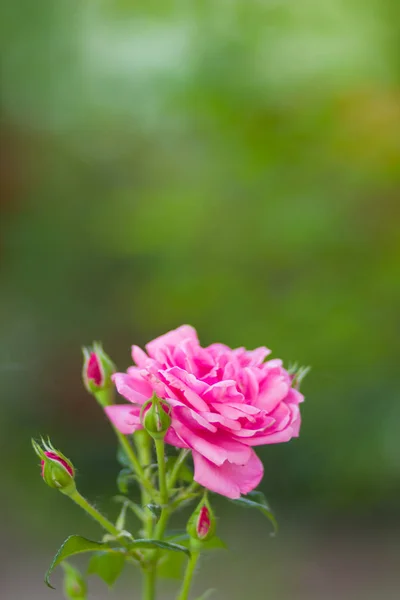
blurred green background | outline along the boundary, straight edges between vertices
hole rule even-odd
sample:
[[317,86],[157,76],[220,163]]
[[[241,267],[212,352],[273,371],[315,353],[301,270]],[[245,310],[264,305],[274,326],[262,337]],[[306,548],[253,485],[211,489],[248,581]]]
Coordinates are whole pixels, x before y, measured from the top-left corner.
[[[303,388],[306,397],[301,438],[288,444],[260,449],[266,472],[263,487],[282,523],[281,535],[272,541],[262,517],[219,503],[221,525],[232,554],[211,557],[198,579],[199,591],[215,584],[220,600],[264,600],[391,600],[397,598],[400,520],[400,407],[398,387],[400,267],[400,4],[394,0],[5,0],[0,7],[1,54],[0,351],[2,470],[2,598],[10,600],[62,598],[42,586],[42,574],[63,537],[70,533],[99,533],[67,501],[42,485],[29,437],[47,434],[77,464],[81,490],[113,515],[117,508],[108,502],[118,469],[114,456],[115,443],[106,421],[80,384],[81,346],[99,338],[122,370],[130,364],[130,344],[141,344],[185,322],[195,326],[204,345],[218,340],[233,346],[269,346],[275,356],[313,366]],[[120,597],[139,598],[137,579],[120,583]],[[94,583],[92,598],[110,597]],[[171,598],[168,585],[159,599]]]

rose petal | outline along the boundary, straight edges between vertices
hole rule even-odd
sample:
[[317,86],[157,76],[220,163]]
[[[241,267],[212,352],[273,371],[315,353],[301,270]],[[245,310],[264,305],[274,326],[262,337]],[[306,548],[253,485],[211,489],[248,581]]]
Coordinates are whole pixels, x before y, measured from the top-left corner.
[[116,405],[106,406],[104,409],[107,416],[116,428],[122,433],[126,435],[131,434],[135,431],[142,428],[140,421],[140,407],[134,407],[131,405],[125,404],[123,405]]
[[157,355],[160,350],[163,351],[168,346],[177,346],[182,341],[186,339],[192,339],[199,344],[197,334],[194,328],[188,325],[183,325],[174,330],[156,338],[145,346],[150,357],[157,359]]
[[116,373],[111,377],[117,389],[118,393],[129,401],[133,403],[142,404],[152,395],[152,391],[149,385],[149,394],[145,395],[137,391],[138,382],[135,378],[129,375],[121,373]]
[[225,461],[220,467],[213,464],[197,452],[193,451],[194,469],[194,480],[203,486],[212,491],[232,499],[238,498],[243,494],[247,494],[258,486],[263,476],[263,467],[262,463],[256,454],[252,451],[246,464],[242,465],[235,465]]

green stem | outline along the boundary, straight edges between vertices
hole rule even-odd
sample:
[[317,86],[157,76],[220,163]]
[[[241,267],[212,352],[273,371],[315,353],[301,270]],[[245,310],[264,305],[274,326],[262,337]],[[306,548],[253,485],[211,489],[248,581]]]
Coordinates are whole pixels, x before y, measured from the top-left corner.
[[153,489],[146,477],[143,469],[134,451],[127,438],[117,429],[113,425],[113,428],[121,445],[131,464],[134,471],[138,477],[142,486],[144,487],[149,494],[153,494]]
[[[134,438],[139,458],[140,464],[145,467],[150,465],[152,461],[152,457],[151,446],[152,440],[145,430],[140,430],[135,433]],[[145,487],[142,486],[141,493],[142,507],[146,513],[145,506],[151,502],[153,498],[153,488]],[[147,537],[151,537],[152,529],[152,516],[149,514],[148,518],[146,518],[145,523],[146,533]]]
[[[126,547],[129,551],[129,543],[126,538],[122,535],[120,530],[110,521],[105,517],[96,509],[76,490],[68,496],[89,515],[94,519],[109,533],[114,537],[119,539],[122,545]],[[141,564],[143,557],[139,551],[130,551],[131,556],[136,558]]]
[[159,480],[160,500],[162,505],[167,505],[169,496],[168,491],[166,474],[165,453],[165,445],[163,439],[156,439],[155,442],[156,451],[158,467],[159,476]]
[[144,581],[143,596],[143,600],[154,600],[156,596],[155,597],[156,591],[156,572],[153,564],[150,569],[146,570],[144,573]]
[[191,585],[196,566],[200,555],[199,552],[192,552],[191,557],[187,565],[181,590],[177,600],[188,600]]
[[180,453],[170,474],[168,481],[168,488],[171,490],[174,486],[179,475],[179,471],[190,451],[189,449],[183,449]]
[[121,531],[118,530],[114,524],[105,517],[96,509],[76,490],[76,491],[69,496],[74,502],[78,505],[88,514],[94,519],[109,533],[113,536],[117,538],[121,536]]
[[[133,470],[139,479],[142,486],[144,488],[152,495],[154,490],[145,475],[143,468],[127,438],[111,423],[113,429],[121,445],[131,464]],[[105,390],[96,392],[94,395],[99,404],[104,408],[113,404],[114,400],[115,391],[113,387],[112,387]]]
[[[160,541],[163,537],[170,513],[167,505],[169,497],[168,492],[166,473],[164,440],[155,440],[159,477],[159,483],[160,499],[162,506],[162,510],[161,515],[154,532],[154,538]],[[154,600],[156,591],[157,560],[159,555],[159,550],[154,550],[149,555],[149,565],[148,569],[145,573],[145,578],[144,595],[143,600]]]

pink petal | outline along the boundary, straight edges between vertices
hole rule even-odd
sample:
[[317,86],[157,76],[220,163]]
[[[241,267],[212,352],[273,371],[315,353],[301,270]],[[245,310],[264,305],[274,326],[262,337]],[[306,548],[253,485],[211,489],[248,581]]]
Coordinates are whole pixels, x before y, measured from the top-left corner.
[[194,478],[196,482],[210,490],[232,499],[238,498],[243,494],[247,494],[258,486],[263,476],[263,467],[262,463],[256,454],[252,451],[247,463],[243,465],[236,465],[232,464],[227,461],[220,466],[213,464],[199,453],[194,451],[193,456],[195,470],[194,474]]
[[147,354],[139,347],[133,344],[132,349],[132,358],[138,367],[145,367],[149,360],[149,358]]
[[273,411],[276,407],[286,396],[289,390],[289,385],[286,380],[285,376],[281,369],[277,368],[272,371],[268,374],[266,379],[260,386],[260,393],[255,403],[255,406],[269,413]]
[[168,430],[164,439],[166,443],[175,447],[180,448],[188,448],[189,446],[179,437],[174,429],[174,425],[173,421],[171,426]]
[[238,392],[235,380],[225,380],[214,384],[208,387],[207,391],[203,395],[204,400],[208,402],[221,402],[221,403],[229,401],[240,402],[244,400],[244,397],[242,393]]
[[188,446],[201,454],[216,465],[220,465],[227,460],[235,464],[245,464],[249,459],[250,454],[248,446],[232,438],[231,435],[224,432],[222,430],[212,433],[200,428],[195,429],[188,427],[180,421],[173,421],[173,426],[176,432],[179,436]]
[[262,364],[265,359],[272,351],[265,347],[259,347],[254,350],[245,352],[246,362],[249,366],[253,366],[257,367]]
[[285,397],[285,402],[288,403],[292,404],[296,404],[296,405],[303,402],[304,400],[304,395],[297,390],[293,388],[290,388],[290,389],[286,398]]
[[239,387],[247,400],[253,402],[257,399],[259,391],[259,384],[255,373],[256,369],[247,367],[241,371],[241,382]]
[[203,414],[204,418],[210,423],[218,423],[223,427],[230,430],[235,431],[239,431],[241,428],[241,424],[236,420],[228,418],[227,417],[217,413],[208,412]]
[[192,339],[198,343],[198,339],[197,334],[194,328],[188,325],[184,325],[180,327],[154,339],[146,345],[146,349],[150,357],[157,359],[157,355],[158,351],[163,349],[167,346],[176,346],[182,341],[186,339]]
[[178,391],[177,398],[186,404],[188,403],[198,411],[207,411],[209,408],[208,404],[200,397],[208,388],[207,384],[199,380],[193,375],[176,366],[160,372],[165,381],[167,386],[174,392]]
[[240,431],[235,432],[235,436],[242,438],[243,437],[254,437],[260,434],[265,434],[267,430],[271,428],[275,425],[275,420],[271,417],[267,416],[257,420],[255,426],[251,428],[251,425],[247,427],[242,427]]
[[129,401],[133,403],[143,404],[152,394],[151,391],[151,387],[148,388],[150,392],[148,395],[145,395],[139,392],[138,392],[136,388],[142,389],[138,382],[136,378],[126,374],[122,373],[115,373],[112,377],[114,383],[117,389],[118,393]]
[[207,413],[200,414],[183,405],[179,405],[174,407],[173,412],[174,417],[187,426],[187,427],[197,429],[200,427],[213,433],[217,432],[217,428],[208,421],[203,415]]
[[294,435],[292,426],[288,426],[286,429],[272,433],[268,434],[264,434],[261,432],[252,437],[246,438],[240,438],[241,442],[249,446],[255,446],[288,442]]
[[122,433],[126,435],[132,433],[137,430],[142,428],[140,421],[140,408],[125,404],[123,405],[116,405],[106,406],[104,409],[107,416],[115,427]]
[[151,397],[153,391],[151,386],[149,382],[145,377],[147,376],[147,371],[143,369],[138,367],[132,366],[127,369],[127,373],[130,377],[130,381],[129,383],[130,387],[147,398]]

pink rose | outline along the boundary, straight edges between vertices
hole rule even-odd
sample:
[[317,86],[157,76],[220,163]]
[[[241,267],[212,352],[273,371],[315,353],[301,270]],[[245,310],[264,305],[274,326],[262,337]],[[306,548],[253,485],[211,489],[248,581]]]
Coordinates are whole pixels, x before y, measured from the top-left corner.
[[117,373],[112,376],[119,393],[132,404],[108,406],[105,410],[112,423],[124,434],[130,434],[140,428],[140,407],[154,393],[171,404],[173,420],[164,440],[175,447],[191,449],[194,463],[194,480],[206,488],[229,498],[237,498],[248,493],[258,485],[263,475],[263,466],[252,446],[285,442],[299,435],[300,421],[299,403],[303,401],[303,395],[292,387],[292,378],[278,359],[263,361],[270,352],[265,346],[249,352],[243,348],[232,349],[218,342],[202,349],[193,327],[185,325],[152,341],[146,346],[147,354],[135,345],[132,349],[133,359],[137,366],[128,368],[127,373]]

